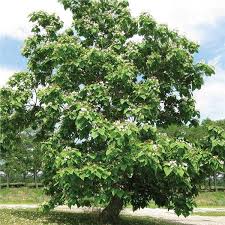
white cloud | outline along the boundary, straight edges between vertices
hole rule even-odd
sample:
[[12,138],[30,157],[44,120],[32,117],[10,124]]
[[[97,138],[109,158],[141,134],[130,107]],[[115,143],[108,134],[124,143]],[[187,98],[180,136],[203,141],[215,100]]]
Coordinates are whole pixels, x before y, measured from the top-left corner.
[[59,4],[57,0],[9,0],[1,2],[0,13],[0,36],[7,36],[12,37],[18,39],[23,39],[28,36],[30,32],[31,26],[28,21],[28,15],[32,12],[39,10],[43,10],[51,13],[55,13],[60,16],[60,18],[64,21],[66,25],[69,25],[72,21],[70,12],[64,10],[62,4]]
[[214,26],[220,20],[225,18],[225,1],[223,0],[168,0],[129,0],[131,10],[133,15],[137,15],[141,12],[149,12],[155,19],[161,23],[167,23],[171,28],[177,29],[181,32],[185,34],[192,39],[200,42],[204,42],[205,33],[203,29],[200,29],[201,26]]
[[[205,31],[199,28],[203,25],[212,26],[221,19],[225,17],[225,1],[223,0],[172,0],[129,0],[131,10],[134,15],[138,15],[140,12],[145,11],[149,12],[160,22],[169,24],[169,26],[187,35],[194,40],[201,41],[204,39]],[[67,25],[71,23],[71,14],[69,11],[65,12],[62,5],[56,0],[9,0],[1,2],[0,13],[0,36],[9,36],[22,39],[28,35],[30,31],[30,27],[27,16],[32,12],[38,10],[43,10],[57,13]]]
[[3,87],[11,76],[16,72],[18,72],[18,71],[5,68],[0,68],[0,87]]
[[216,67],[220,64],[221,60],[223,57],[223,55],[221,54],[219,55],[218,55],[214,58],[210,60],[209,60],[208,64],[212,66]]
[[216,67],[216,75],[213,76],[207,79],[201,90],[195,92],[196,107],[201,113],[201,117],[204,118],[216,119],[220,119],[225,118],[225,70],[220,67]]

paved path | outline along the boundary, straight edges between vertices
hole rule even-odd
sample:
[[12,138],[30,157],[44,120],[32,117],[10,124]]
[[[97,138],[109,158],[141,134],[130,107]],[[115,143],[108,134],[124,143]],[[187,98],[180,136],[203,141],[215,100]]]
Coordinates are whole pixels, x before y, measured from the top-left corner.
[[[150,217],[162,219],[169,221],[187,225],[225,225],[225,216],[219,216],[215,217],[209,216],[201,216],[193,215],[195,216],[190,216],[186,218],[182,216],[178,217],[173,211],[169,211],[165,209],[156,209],[146,208],[144,209],[138,210],[134,212],[130,209],[127,209],[123,210],[121,214],[125,215]],[[11,209],[31,209],[38,208],[38,205],[24,204],[11,204],[1,205],[0,203],[0,209],[4,208]],[[87,212],[93,210],[90,208],[81,208],[73,207],[70,209],[65,206],[61,206],[56,208],[56,210],[61,211],[66,211],[83,212]],[[198,208],[194,210],[194,212],[221,211],[225,211],[225,208]],[[92,209],[95,210],[97,209]]]
[[[169,211],[165,209],[154,209],[146,208],[144,209],[138,210],[134,212],[133,213],[131,209],[126,209],[121,213],[137,216],[148,216],[156,218],[163,219],[168,221],[175,222],[188,225],[225,225],[225,216],[219,216],[215,217],[207,216],[198,216],[196,215],[190,216],[186,218],[182,216],[178,217],[173,211]],[[208,209],[196,209],[195,212],[199,212],[216,211],[225,211],[225,209],[210,209],[206,208]]]

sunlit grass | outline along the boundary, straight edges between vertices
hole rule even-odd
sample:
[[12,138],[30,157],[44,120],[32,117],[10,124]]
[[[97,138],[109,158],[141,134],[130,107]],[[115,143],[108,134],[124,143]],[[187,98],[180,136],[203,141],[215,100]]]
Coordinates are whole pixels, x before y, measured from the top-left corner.
[[39,204],[46,200],[47,200],[47,198],[44,194],[43,189],[39,188],[40,189],[22,187],[24,188],[12,188],[6,189],[8,188],[0,189],[0,204]]
[[225,192],[221,191],[222,192],[204,192],[200,193],[200,195],[196,198],[196,202],[198,207],[205,207],[210,208],[221,207],[225,207]]
[[225,218],[225,211],[209,211],[205,212],[196,212],[191,215],[205,216],[212,216],[214,217],[217,216],[215,217],[220,216],[224,216]]

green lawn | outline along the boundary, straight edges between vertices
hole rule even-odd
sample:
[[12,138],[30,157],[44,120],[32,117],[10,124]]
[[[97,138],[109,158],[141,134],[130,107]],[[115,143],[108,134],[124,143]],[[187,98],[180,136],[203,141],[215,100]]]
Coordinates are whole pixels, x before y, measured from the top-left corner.
[[[0,189],[0,204],[39,204],[47,200],[47,198],[44,194],[42,189],[28,188],[12,188],[8,189],[4,188],[5,189]],[[225,207],[225,192],[220,191],[222,192],[206,192],[200,193],[200,195],[196,198],[196,202],[199,208],[200,207]],[[149,205],[150,208],[155,208],[154,202],[151,202]]]
[[214,208],[216,207],[220,208],[221,207],[225,207],[225,192],[221,191],[222,192],[204,192],[200,193],[200,194],[196,199],[197,206],[200,207]]
[[[66,212],[51,212],[48,214],[44,214],[36,210],[16,210],[2,209],[0,212],[0,224],[5,225],[99,225],[98,218],[96,214],[82,214]],[[178,225],[178,223],[170,223],[160,220],[149,218],[126,217],[125,216],[120,218],[118,225]]]
[[44,189],[27,188],[23,187],[25,188],[14,188],[6,189],[8,188],[0,189],[0,204],[37,204],[41,203],[46,200],[47,200],[47,197],[44,195],[43,190]]
[[219,216],[225,216],[225,211],[221,212],[215,211],[210,211],[206,212],[196,212],[191,215],[207,216],[214,216],[212,217]]

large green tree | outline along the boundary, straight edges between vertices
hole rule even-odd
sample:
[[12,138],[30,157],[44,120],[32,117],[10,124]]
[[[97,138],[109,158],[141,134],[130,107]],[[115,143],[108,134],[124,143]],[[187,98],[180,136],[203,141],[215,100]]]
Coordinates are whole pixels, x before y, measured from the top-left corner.
[[15,74],[1,91],[1,115],[2,133],[1,138],[2,150],[5,151],[14,146],[15,138],[25,128],[32,127],[36,134],[36,139],[41,143],[44,153],[44,182],[47,192],[51,197],[48,208],[63,204],[82,206],[101,204],[106,206],[101,215],[103,221],[115,222],[121,210],[126,204],[131,203],[134,209],[147,206],[149,200],[154,200],[157,205],[175,209],[177,214],[188,215],[193,208],[193,198],[197,193],[197,185],[206,169],[210,171],[220,166],[220,161],[213,157],[213,153],[196,148],[182,141],[175,141],[156,131],[156,126],[166,126],[172,123],[183,124],[190,122],[195,123],[199,115],[195,108],[195,102],[193,98],[193,91],[202,87],[204,77],[215,73],[211,67],[203,63],[195,63],[193,55],[198,52],[198,45],[181,36],[164,25],[157,24],[149,14],[143,14],[136,18],[131,17],[127,0],[60,0],[64,7],[73,13],[73,23],[70,28],[64,30],[62,21],[55,15],[50,15],[42,11],[33,13],[29,20],[34,23],[32,36],[27,39],[22,53],[28,60],[27,71]]

